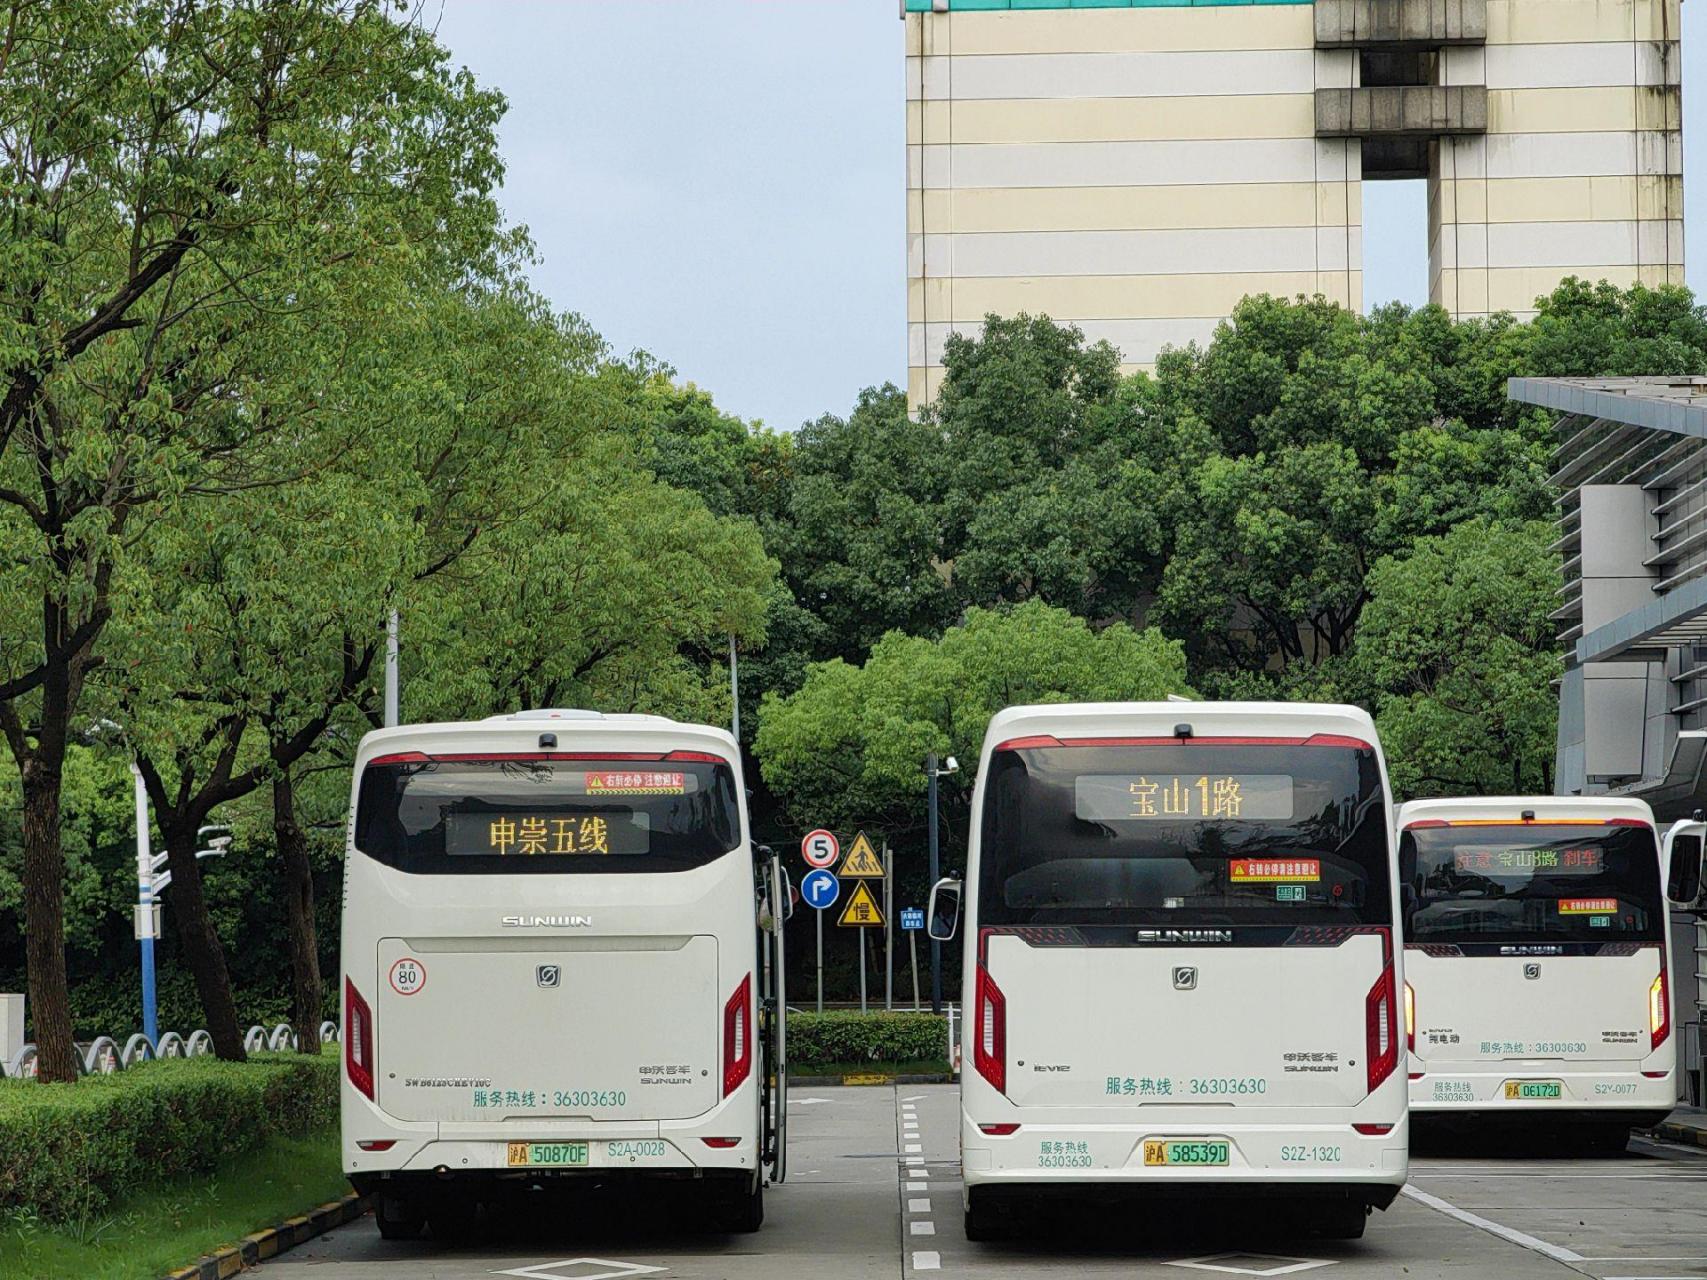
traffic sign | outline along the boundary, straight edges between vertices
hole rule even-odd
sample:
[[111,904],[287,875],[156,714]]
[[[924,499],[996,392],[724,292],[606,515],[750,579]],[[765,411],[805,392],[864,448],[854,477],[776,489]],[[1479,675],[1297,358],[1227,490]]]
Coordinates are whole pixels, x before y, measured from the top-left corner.
[[905,931],[914,931],[924,929],[924,910],[919,908],[903,908],[900,913],[900,926]]
[[841,878],[858,879],[882,879],[884,875],[883,865],[871,843],[862,831],[858,833],[839,872]]
[[822,869],[814,869],[801,881],[800,892],[807,905],[821,912],[835,904],[840,892],[840,881],[829,871]]
[[868,884],[862,879],[857,885],[838,921],[838,926],[859,928],[870,927],[882,927],[884,923],[882,912]]
[[801,846],[802,855],[809,866],[815,869],[824,869],[834,865],[840,854],[839,842],[833,833],[824,829],[814,829],[803,838]]

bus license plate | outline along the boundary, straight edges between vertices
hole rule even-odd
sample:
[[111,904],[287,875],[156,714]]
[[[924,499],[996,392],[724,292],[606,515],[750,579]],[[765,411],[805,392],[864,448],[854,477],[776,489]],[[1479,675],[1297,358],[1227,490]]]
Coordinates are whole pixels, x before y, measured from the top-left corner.
[[507,1142],[507,1167],[574,1167],[589,1165],[588,1142]]
[[1144,1144],[1144,1165],[1149,1166],[1225,1166],[1229,1164],[1230,1150],[1229,1143],[1222,1141],[1167,1141],[1147,1140]]
[[1555,1100],[1562,1098],[1562,1083],[1557,1081],[1506,1081],[1504,1087],[1504,1095],[1507,1100]]

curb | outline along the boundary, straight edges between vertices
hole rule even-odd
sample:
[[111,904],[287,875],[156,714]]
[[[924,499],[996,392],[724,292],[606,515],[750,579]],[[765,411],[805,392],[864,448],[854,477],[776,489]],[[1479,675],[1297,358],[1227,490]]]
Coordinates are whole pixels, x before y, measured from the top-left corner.
[[1669,1122],[1662,1122],[1649,1130],[1654,1136],[1678,1143],[1707,1147],[1707,1130],[1699,1127]]
[[854,1086],[876,1086],[954,1083],[955,1077],[942,1073],[920,1074],[901,1074],[865,1073],[841,1075],[800,1075],[790,1073],[789,1081],[790,1086],[817,1087]]
[[338,1200],[321,1205],[305,1214],[288,1219],[277,1226],[245,1236],[240,1244],[224,1248],[202,1258],[197,1263],[168,1273],[166,1280],[225,1280],[256,1264],[315,1238],[334,1228],[364,1215],[369,1207],[364,1197],[351,1193]]

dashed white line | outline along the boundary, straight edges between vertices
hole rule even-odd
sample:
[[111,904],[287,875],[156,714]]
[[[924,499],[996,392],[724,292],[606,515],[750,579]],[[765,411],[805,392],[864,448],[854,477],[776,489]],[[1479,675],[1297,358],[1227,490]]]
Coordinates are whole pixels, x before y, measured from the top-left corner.
[[1478,1228],[1558,1262],[1572,1264],[1582,1261],[1581,1255],[1569,1249],[1551,1243],[1460,1208],[1408,1185],[1401,1190],[1403,1194],[1452,1218]]
[[935,1223],[929,1220],[917,1220],[908,1224],[912,1235],[935,1235]]
[[922,1144],[916,1143],[905,1144],[903,1149],[905,1154],[911,1155],[921,1153],[922,1151]]
[[929,1198],[909,1198],[908,1203],[908,1212],[918,1214],[928,1214],[931,1210]]
[[904,1188],[908,1192],[917,1191],[929,1191],[929,1184],[921,1181],[907,1181]]
[[941,1266],[940,1255],[937,1251],[914,1251],[912,1256],[914,1270],[939,1270]]

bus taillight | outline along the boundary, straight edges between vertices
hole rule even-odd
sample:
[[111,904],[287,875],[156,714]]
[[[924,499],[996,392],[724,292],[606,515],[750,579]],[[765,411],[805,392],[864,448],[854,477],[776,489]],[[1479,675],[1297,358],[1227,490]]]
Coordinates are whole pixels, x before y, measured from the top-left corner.
[[752,983],[750,973],[741,982],[726,1004],[724,1012],[723,1059],[723,1096],[728,1097],[748,1078],[753,1064],[752,1041]]
[[1371,1093],[1393,1073],[1398,1063],[1398,1042],[1397,1011],[1394,996],[1394,972],[1390,961],[1366,997],[1366,1038],[1367,1088]]
[[1404,985],[1404,1017],[1407,1049],[1414,1054],[1416,1047],[1415,993],[1412,985],[1407,981]]
[[1000,1092],[1005,1092],[1005,998],[985,967],[977,969],[974,1038],[974,1066],[978,1073]]
[[1651,1038],[1651,1050],[1656,1050],[1665,1042],[1670,1032],[1670,1015],[1668,986],[1665,968],[1665,956],[1662,948],[1661,955],[1661,969],[1651,985],[1649,993],[1649,1007]]
[[350,980],[346,977],[344,1035],[346,1071],[351,1083],[370,1100],[374,1100],[374,1038],[371,1009]]

